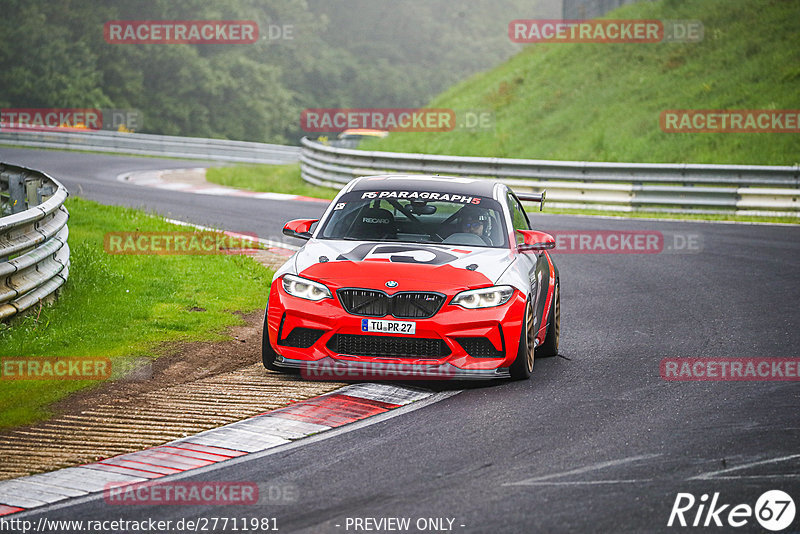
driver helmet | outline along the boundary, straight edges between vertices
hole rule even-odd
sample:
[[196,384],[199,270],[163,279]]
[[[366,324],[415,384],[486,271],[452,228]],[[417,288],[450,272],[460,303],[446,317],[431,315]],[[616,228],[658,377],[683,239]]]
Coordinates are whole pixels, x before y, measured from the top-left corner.
[[465,206],[460,213],[460,219],[462,231],[467,233],[471,233],[484,236],[488,236],[490,228],[490,218],[487,212],[483,209],[472,206]]

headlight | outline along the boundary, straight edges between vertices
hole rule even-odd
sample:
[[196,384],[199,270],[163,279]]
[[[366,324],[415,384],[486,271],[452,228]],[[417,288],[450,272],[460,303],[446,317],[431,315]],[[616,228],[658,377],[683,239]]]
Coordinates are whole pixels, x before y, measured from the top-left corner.
[[313,301],[318,301],[327,298],[333,298],[330,290],[324,285],[320,283],[296,276],[287,274],[282,278],[283,288],[289,295]]
[[514,291],[512,286],[496,286],[480,289],[464,291],[456,295],[450,303],[461,306],[468,309],[485,308],[499,306],[506,303],[511,297]]

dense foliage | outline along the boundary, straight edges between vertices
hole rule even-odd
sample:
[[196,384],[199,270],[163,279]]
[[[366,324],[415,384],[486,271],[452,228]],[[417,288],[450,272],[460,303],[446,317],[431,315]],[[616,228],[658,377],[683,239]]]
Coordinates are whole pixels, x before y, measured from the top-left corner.
[[[77,107],[134,108],[144,112],[142,132],[277,142],[296,140],[300,135],[299,114],[306,107],[419,106],[452,84],[480,70],[491,67],[515,51],[506,34],[508,21],[532,15],[531,0],[472,0],[455,3],[447,0],[64,0],[3,0],[0,21],[0,108]],[[256,20],[262,37],[256,44],[108,44],[103,37],[103,24],[112,20]],[[269,39],[269,26],[292,26],[292,39]]]

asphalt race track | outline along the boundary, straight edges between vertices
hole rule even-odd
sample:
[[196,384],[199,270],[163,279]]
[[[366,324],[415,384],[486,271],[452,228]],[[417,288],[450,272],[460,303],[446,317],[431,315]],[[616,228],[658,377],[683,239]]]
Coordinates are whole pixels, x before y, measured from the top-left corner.
[[[539,230],[651,230],[698,235],[703,249],[685,254],[552,254],[560,267],[563,311],[560,358],[537,359],[532,379],[524,382],[426,387],[464,390],[440,402],[298,446],[194,471],[182,480],[243,481],[294,488],[293,497],[253,506],[114,506],[96,498],[21,513],[27,519],[172,519],[207,517],[274,517],[281,532],[368,532],[354,527],[354,518],[410,518],[413,532],[656,532],[663,531],[764,532],[753,516],[744,527],[666,527],[677,493],[691,493],[699,501],[685,516],[693,522],[702,495],[719,493],[717,505],[731,505],[718,517],[726,522],[729,510],[740,503],[753,507],[766,490],[783,489],[800,505],[800,388],[798,381],[666,381],[660,377],[660,361],[672,357],[797,357],[800,344],[800,227],[589,218],[531,213]],[[324,204],[204,196],[158,190],[118,182],[115,176],[128,170],[197,167],[195,162],[0,148],[0,161],[46,170],[73,193],[102,202],[146,208],[179,219],[278,239],[284,220],[321,214]],[[416,521],[444,517],[442,529],[416,530]],[[800,513],[786,531],[800,531]]]
[[[312,217],[322,213],[326,204],[295,201],[275,201],[187,194],[179,192],[140,186],[119,181],[116,176],[131,171],[191,168],[214,166],[213,162],[205,163],[195,160],[175,160],[152,158],[103,155],[51,150],[12,149],[0,146],[0,161],[31,167],[49,174],[61,182],[71,194],[107,204],[127,206],[156,212],[164,216],[197,224],[239,232],[254,232],[260,237],[270,239],[287,239],[280,233],[288,213],[290,218]],[[301,240],[291,240],[296,244],[302,244]]]

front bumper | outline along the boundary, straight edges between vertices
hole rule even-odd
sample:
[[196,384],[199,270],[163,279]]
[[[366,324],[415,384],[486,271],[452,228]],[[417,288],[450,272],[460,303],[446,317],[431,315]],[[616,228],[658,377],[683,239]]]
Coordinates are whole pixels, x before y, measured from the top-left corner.
[[[409,373],[409,377],[432,380],[445,378],[488,379],[508,377],[508,369],[515,359],[518,350],[526,297],[518,290],[505,305],[492,308],[470,310],[448,304],[453,295],[448,295],[446,302],[433,317],[426,319],[395,319],[403,321],[413,320],[416,324],[415,336],[405,336],[394,334],[364,334],[361,327],[364,317],[347,313],[338,300],[337,292],[333,291],[334,298],[313,302],[288,295],[278,279],[272,284],[267,311],[268,339],[278,356],[274,364],[289,368],[319,368],[327,363],[335,369],[355,369],[354,373],[376,373],[397,368]],[[443,349],[439,355],[359,354],[338,353],[335,335],[354,339],[368,337],[379,342],[403,341],[413,339],[438,343]],[[291,340],[299,339],[293,332],[315,331],[320,336],[310,343],[295,343]],[[466,351],[464,340],[480,340],[486,350],[477,358],[474,350]],[[383,320],[396,320],[391,316],[385,316]]]

